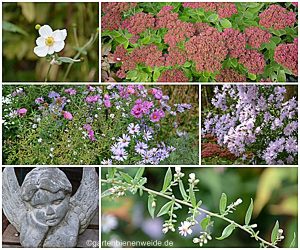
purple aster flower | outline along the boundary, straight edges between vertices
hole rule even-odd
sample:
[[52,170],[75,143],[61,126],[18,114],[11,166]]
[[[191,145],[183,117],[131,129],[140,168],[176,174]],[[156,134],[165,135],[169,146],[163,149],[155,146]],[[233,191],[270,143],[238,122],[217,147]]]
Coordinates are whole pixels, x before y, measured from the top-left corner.
[[76,93],[77,93],[75,89],[71,88],[68,88],[67,90],[66,88],[64,92],[72,96],[72,95],[76,95]]
[[145,151],[148,149],[148,145],[142,142],[137,142],[136,147],[135,145],[135,150],[138,154],[142,154],[146,152]]
[[35,99],[35,103],[38,104],[44,103],[44,101],[43,97],[39,97]]
[[50,91],[48,95],[49,98],[55,98],[53,99],[60,97],[60,94],[54,91]]

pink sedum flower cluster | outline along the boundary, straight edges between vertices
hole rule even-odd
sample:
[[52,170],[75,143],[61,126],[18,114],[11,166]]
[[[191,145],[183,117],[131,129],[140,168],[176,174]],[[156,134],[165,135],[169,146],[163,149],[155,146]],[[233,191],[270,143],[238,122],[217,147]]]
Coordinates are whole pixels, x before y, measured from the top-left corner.
[[228,52],[227,48],[222,38],[222,35],[214,29],[211,29],[204,32],[197,36],[193,36],[185,45],[188,57],[188,59],[193,61],[196,63],[196,67],[197,71],[203,72],[201,71],[213,72],[221,69],[222,66],[221,63],[226,57]]
[[228,50],[229,56],[233,58],[237,58],[246,52],[246,39],[245,34],[244,34],[241,32],[232,28],[227,28],[223,30],[222,37],[226,46]]
[[260,20],[259,23],[262,26],[266,28],[273,28],[277,30],[282,29],[283,29],[289,26],[293,26],[296,21],[296,14],[293,12],[289,11],[283,7],[280,6],[276,4],[272,4],[264,11],[259,15]]
[[186,76],[182,70],[178,69],[172,69],[164,71],[158,79],[157,82],[188,82],[189,80]]
[[135,35],[137,35],[142,32],[149,28],[153,28],[155,24],[155,19],[153,16],[153,15],[141,12],[136,14],[135,15],[128,18],[123,21],[121,27],[122,29],[126,29],[131,33]]
[[218,75],[216,76],[216,80],[219,82],[244,82],[246,81],[246,77],[243,75],[239,74],[239,73],[232,69],[222,69]]
[[247,43],[253,48],[260,48],[260,46],[264,43],[269,43],[272,36],[269,32],[258,27],[249,27],[245,29],[245,34],[247,39]]
[[275,61],[283,66],[288,69],[292,71],[293,74],[297,76],[298,74],[298,40],[299,39],[295,38],[293,43],[285,44],[281,44],[277,46],[275,50],[274,57]]
[[264,72],[264,68],[266,64],[264,58],[264,57],[262,54],[255,50],[246,50],[245,54],[241,55],[238,62],[242,64],[248,69],[249,73],[256,74],[261,74]]
[[183,7],[187,8],[187,7],[196,9],[197,8],[202,8],[206,11],[209,12],[217,12],[219,16],[219,18],[228,18],[237,13],[237,11],[236,7],[234,3],[227,3],[223,2],[217,3],[203,2],[205,3],[197,2],[185,2],[184,4],[183,2]]

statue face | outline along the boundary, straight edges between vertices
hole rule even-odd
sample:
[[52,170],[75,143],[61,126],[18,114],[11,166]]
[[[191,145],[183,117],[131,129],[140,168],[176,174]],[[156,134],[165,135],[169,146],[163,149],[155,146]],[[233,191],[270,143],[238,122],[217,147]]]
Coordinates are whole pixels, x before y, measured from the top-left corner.
[[70,196],[68,195],[66,196],[62,190],[56,193],[52,193],[46,190],[39,189],[32,198],[30,202],[32,209],[32,213],[35,220],[39,223],[48,226],[57,226],[64,218],[69,209],[69,204]]

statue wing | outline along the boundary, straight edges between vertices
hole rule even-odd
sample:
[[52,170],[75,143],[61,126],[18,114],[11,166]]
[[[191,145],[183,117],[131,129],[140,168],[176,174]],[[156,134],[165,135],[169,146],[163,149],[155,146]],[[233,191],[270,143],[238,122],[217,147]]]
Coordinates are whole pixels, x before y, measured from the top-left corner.
[[83,173],[81,183],[77,191],[71,198],[70,202],[74,212],[78,215],[80,223],[80,228],[79,233],[82,233],[87,227],[97,211],[99,202],[99,180],[95,168],[89,167],[83,167]]
[[23,217],[26,212],[26,208],[24,203],[21,198],[21,190],[13,167],[6,167],[3,172],[2,175],[2,193],[3,211],[5,215],[12,225],[16,228],[19,233],[20,231],[21,226],[21,222],[24,218]]

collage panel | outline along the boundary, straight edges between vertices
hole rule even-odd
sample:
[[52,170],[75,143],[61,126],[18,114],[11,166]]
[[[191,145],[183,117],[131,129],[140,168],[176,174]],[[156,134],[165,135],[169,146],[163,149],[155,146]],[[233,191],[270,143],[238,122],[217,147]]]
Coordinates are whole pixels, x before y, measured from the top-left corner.
[[298,82],[298,2],[292,2],[152,2],[102,2],[101,7],[101,47],[102,51],[101,66],[101,81],[106,82],[246,82]]
[[89,167],[80,168],[80,167],[73,168],[65,167],[61,168],[51,167],[38,167],[34,168],[24,167],[5,167],[2,171],[2,226],[3,230],[2,241],[2,248],[18,247],[35,248],[67,248],[74,247],[94,248],[99,247],[99,168]]
[[45,82],[49,81],[62,82],[99,82],[99,2],[6,2],[2,4],[2,25],[3,29],[2,52],[2,78],[3,82]]
[[298,165],[298,85],[269,85],[264,84],[258,85],[224,85],[201,85],[201,165]]
[[151,167],[101,168],[101,247],[105,248],[112,247],[140,248],[145,247],[180,248],[205,247],[232,248],[285,247],[297,247],[298,222],[298,167],[272,168],[254,167],[250,168],[240,167],[219,168],[205,167],[198,168],[186,167],[181,168],[177,167]]
[[115,85],[4,85],[2,90],[3,94],[3,165],[147,165],[151,164],[178,165],[199,165],[199,87],[195,85],[187,86],[159,85],[155,86],[143,85]]

